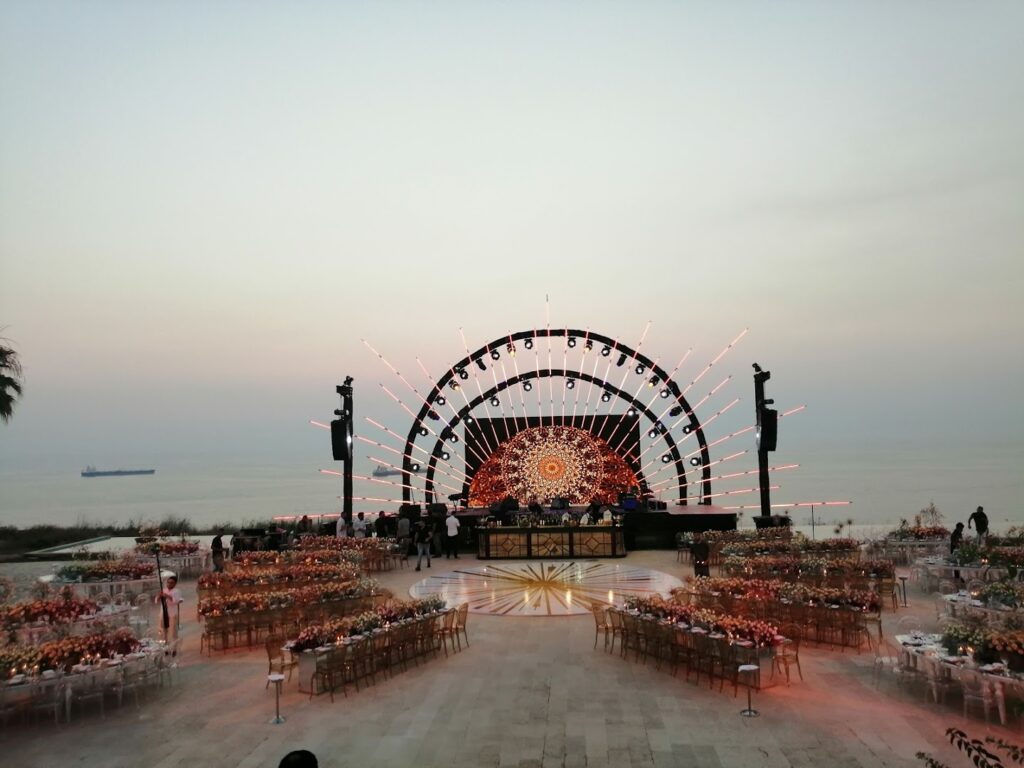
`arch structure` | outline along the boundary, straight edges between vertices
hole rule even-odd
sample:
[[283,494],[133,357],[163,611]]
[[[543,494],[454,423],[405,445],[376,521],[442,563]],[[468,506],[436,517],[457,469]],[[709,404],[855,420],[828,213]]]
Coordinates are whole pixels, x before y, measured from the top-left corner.
[[[419,410],[408,433],[402,457],[403,502],[412,502],[412,477],[423,473],[426,504],[444,500],[453,486],[441,480],[439,475],[462,484],[464,494],[474,478],[456,466],[453,458],[462,439],[457,432],[461,426],[465,436],[476,420],[494,419],[491,408],[501,408],[501,416],[509,421],[528,422],[526,400],[537,397],[541,425],[578,428],[593,435],[600,408],[608,418],[616,406],[625,408],[625,415],[634,418],[661,453],[655,455],[657,470],[675,470],[678,504],[710,504],[711,479],[709,450],[703,427],[678,385],[655,360],[611,337],[583,330],[544,328],[511,333],[496,339],[456,362],[436,381]],[[499,446],[478,444],[466,466],[483,465]],[[583,370],[587,365],[568,365],[569,350],[583,351],[583,362],[593,358],[592,370]],[[578,387],[587,386],[587,400],[580,419]],[[693,437],[696,448],[684,456],[678,444]],[[636,478],[641,491],[648,489],[645,474],[635,465]],[[516,398],[523,408],[523,415],[516,415]],[[548,401],[549,417],[543,414],[543,399]],[[560,395],[561,417],[554,411]],[[591,394],[598,396],[591,413]],[[533,364],[520,366],[529,356]],[[505,414],[505,405],[510,406],[511,415]],[[466,391],[472,386],[476,394]]]

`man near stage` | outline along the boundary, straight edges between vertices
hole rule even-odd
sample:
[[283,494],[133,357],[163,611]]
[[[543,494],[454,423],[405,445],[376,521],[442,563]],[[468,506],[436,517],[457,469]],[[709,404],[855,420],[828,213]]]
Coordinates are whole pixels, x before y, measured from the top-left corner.
[[709,561],[710,557],[710,546],[702,534],[698,532],[694,534],[694,538],[691,550],[694,566],[694,575],[698,577],[710,577]]
[[455,509],[449,509],[445,523],[446,527],[445,550],[445,556],[447,560],[453,556],[458,560],[458,539],[460,524],[459,520],[455,516]]
[[974,529],[976,530],[979,544],[983,544],[988,531],[988,518],[984,511],[982,506],[978,506],[976,512],[971,515],[968,520],[968,528],[972,528],[972,521],[974,524]]

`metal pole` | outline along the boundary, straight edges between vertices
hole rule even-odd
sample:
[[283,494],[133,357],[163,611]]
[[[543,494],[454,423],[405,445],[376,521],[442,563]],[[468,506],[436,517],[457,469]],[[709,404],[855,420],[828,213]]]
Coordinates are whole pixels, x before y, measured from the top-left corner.
[[346,447],[343,471],[343,501],[342,518],[346,525],[351,525],[353,510],[352,504],[353,498],[352,476],[353,472],[353,425],[354,421],[352,377],[347,376],[343,385],[337,385],[336,390],[342,399],[342,410],[334,412],[345,420]]
[[814,507],[813,503],[810,508],[811,510],[811,518],[812,536],[812,540],[816,539],[815,538],[815,530]]
[[768,452],[761,437],[764,409],[774,401],[765,399],[764,384],[771,376],[770,372],[762,370],[758,364],[754,363],[754,378],[756,418],[758,441],[757,449],[758,455],[761,516],[765,518],[770,517],[770,483],[768,463]]

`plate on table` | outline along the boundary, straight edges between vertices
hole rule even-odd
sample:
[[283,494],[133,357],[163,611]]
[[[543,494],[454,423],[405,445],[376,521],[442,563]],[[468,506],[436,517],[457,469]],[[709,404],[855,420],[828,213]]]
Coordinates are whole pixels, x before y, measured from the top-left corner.
[[8,679],[8,684],[13,685],[17,685],[22,683],[25,679],[25,674],[18,674]]

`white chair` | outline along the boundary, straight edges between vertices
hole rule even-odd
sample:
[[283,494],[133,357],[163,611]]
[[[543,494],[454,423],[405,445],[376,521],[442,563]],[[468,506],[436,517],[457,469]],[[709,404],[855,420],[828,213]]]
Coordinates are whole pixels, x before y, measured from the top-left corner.
[[966,668],[961,668],[959,674],[960,681],[963,692],[963,717],[967,717],[968,708],[970,704],[981,704],[987,724],[989,721],[989,712],[991,707],[997,704],[990,685],[982,674],[974,670]]

